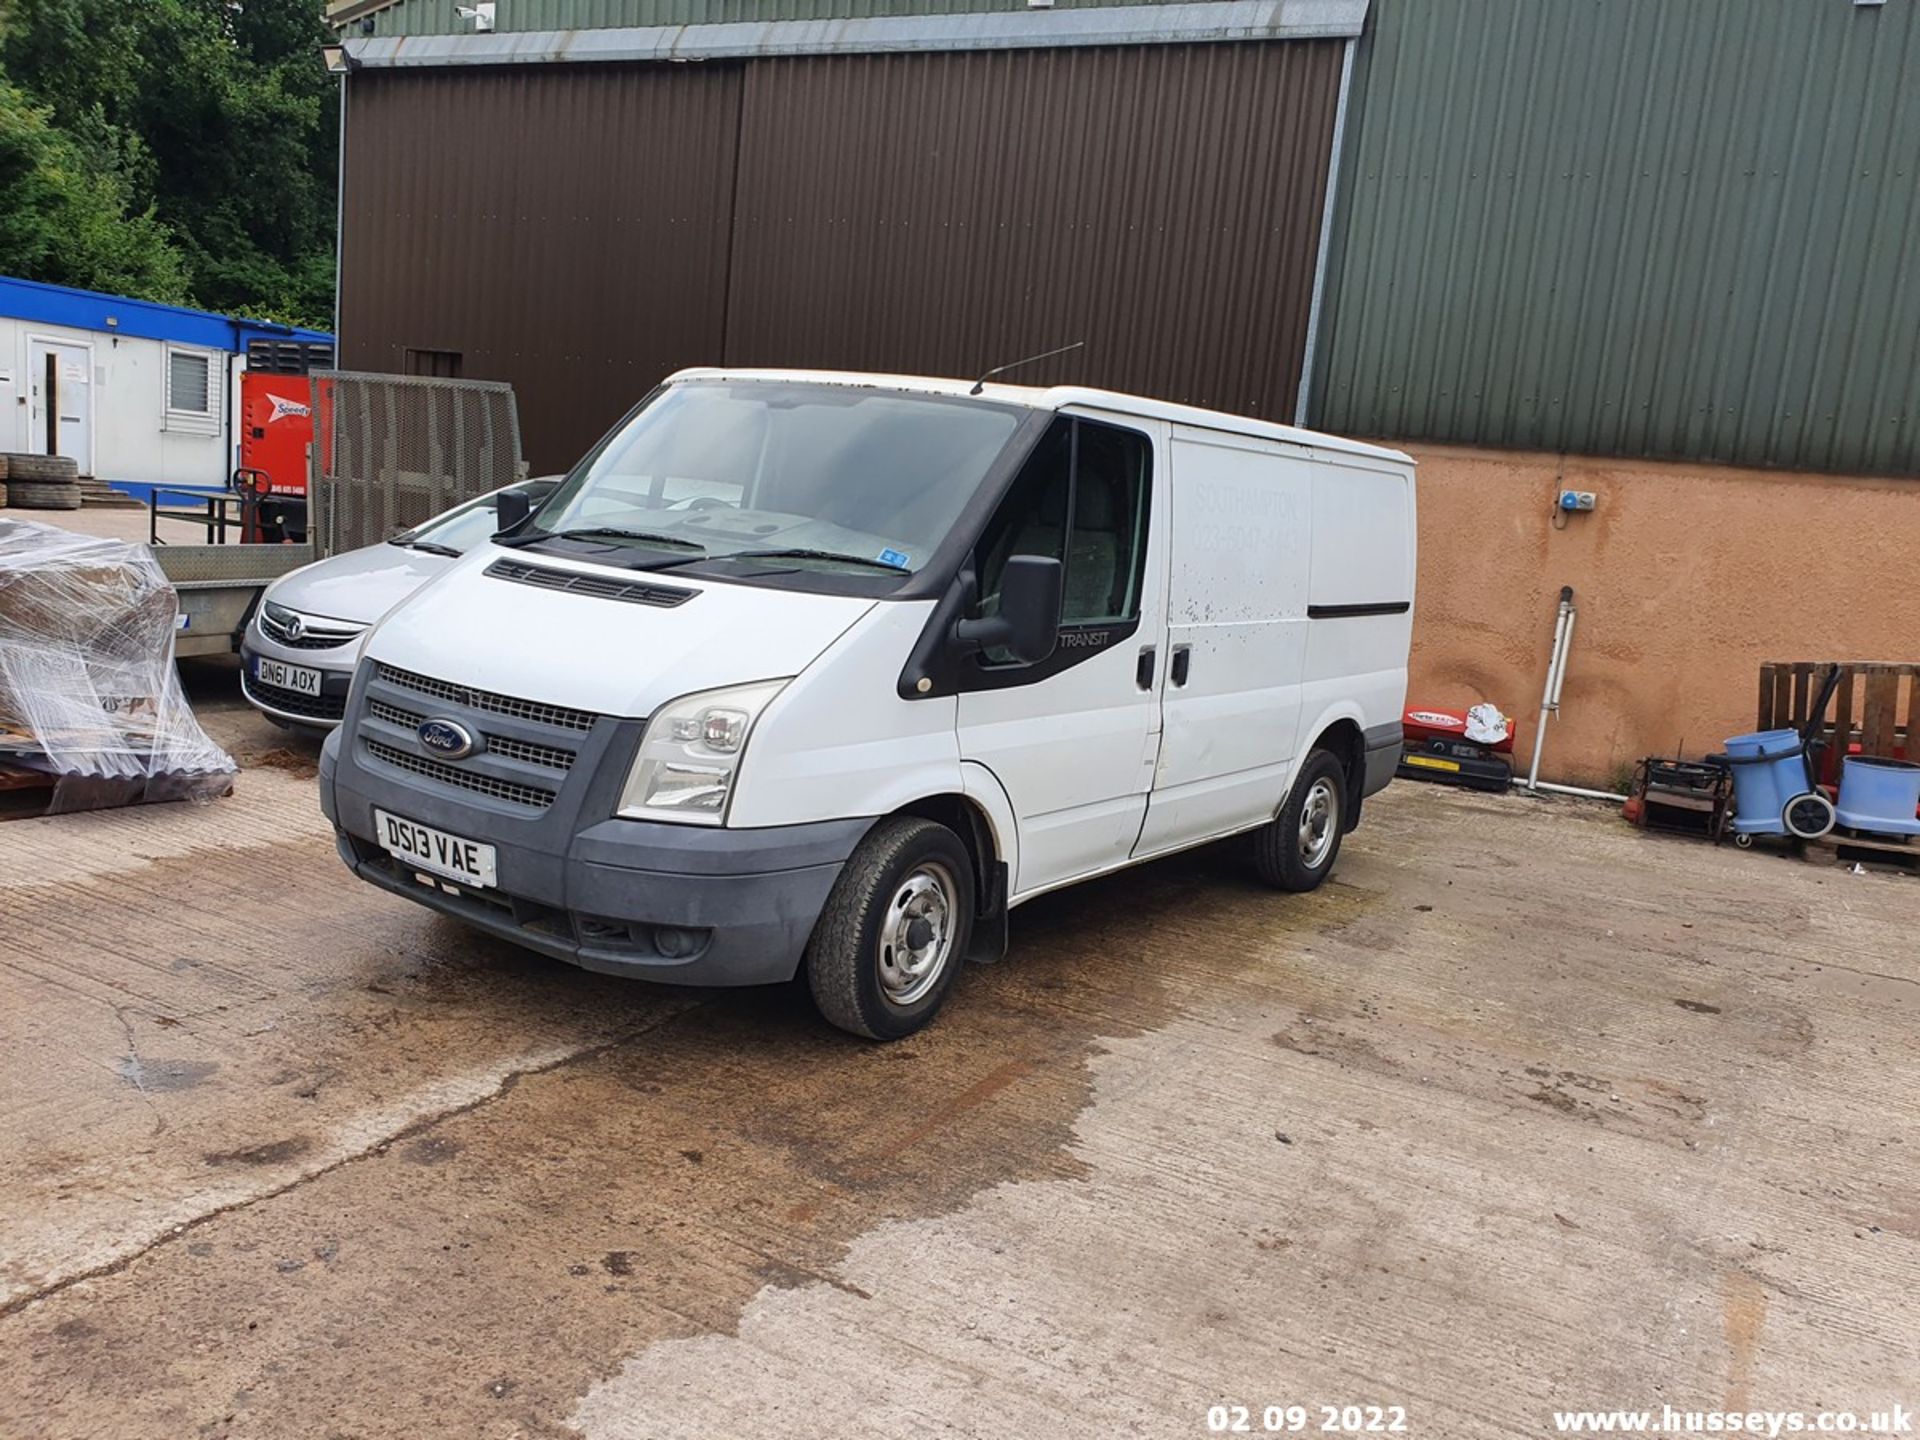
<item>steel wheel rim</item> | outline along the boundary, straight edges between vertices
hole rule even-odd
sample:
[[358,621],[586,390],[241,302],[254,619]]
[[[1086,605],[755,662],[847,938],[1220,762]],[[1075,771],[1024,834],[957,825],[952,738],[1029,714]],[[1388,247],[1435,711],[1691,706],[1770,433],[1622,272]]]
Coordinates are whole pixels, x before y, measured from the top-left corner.
[[950,870],[938,861],[923,861],[906,874],[895,887],[880,929],[876,956],[882,996],[892,1005],[903,1008],[915,1004],[935,988],[950,962],[958,907],[957,885]]
[[1298,837],[1300,858],[1307,869],[1317,869],[1325,862],[1337,837],[1337,796],[1331,781],[1322,778],[1315,781],[1308,791],[1302,806]]

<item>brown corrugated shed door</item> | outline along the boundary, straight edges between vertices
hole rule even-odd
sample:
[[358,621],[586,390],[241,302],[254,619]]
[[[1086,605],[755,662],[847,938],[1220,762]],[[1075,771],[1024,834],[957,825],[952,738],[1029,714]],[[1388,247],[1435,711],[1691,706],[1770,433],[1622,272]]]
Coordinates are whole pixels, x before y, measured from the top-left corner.
[[805,365],[963,375],[1084,337],[1087,350],[1007,377],[1025,383],[1084,382],[1267,417],[1291,419],[1305,335],[1342,57],[1340,41],[1284,42],[757,60],[746,71],[725,357],[730,364]]
[[1308,314],[1342,54],[1340,41],[1281,42],[764,59],[739,64],[483,67],[360,72],[349,87],[342,299],[342,362],[349,368],[509,381],[518,394],[526,454],[537,474],[567,466],[666,373],[696,364],[766,364],[964,375],[1082,338],[1086,351],[1009,376],[1025,383],[1085,382],[1272,418],[1292,418]]
[[341,325],[345,366],[393,373],[440,373],[452,363],[465,378],[508,380],[517,392],[526,456],[537,473],[563,468],[662,377],[679,367],[720,361],[741,70],[733,66],[550,66],[361,73],[350,90]]

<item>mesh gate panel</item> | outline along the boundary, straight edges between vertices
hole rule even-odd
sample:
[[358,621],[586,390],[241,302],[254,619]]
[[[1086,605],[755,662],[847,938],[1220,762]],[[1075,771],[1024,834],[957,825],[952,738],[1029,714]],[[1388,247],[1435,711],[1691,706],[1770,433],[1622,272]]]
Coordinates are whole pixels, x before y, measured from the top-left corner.
[[313,521],[319,553],[324,556],[381,542],[457,504],[522,478],[520,433],[513,390],[503,382],[402,376],[318,369],[312,375],[314,431],[311,459]]

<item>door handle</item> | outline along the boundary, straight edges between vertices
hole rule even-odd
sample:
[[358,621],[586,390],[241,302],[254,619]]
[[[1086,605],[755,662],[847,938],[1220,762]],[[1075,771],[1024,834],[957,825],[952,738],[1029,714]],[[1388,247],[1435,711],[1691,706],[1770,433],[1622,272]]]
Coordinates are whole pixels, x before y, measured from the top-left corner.
[[1176,686],[1183,686],[1187,683],[1191,656],[1190,645],[1179,645],[1173,649],[1170,672],[1170,682]]
[[1156,662],[1155,646],[1143,646],[1139,653],[1136,669],[1136,684],[1141,691],[1151,691],[1153,687]]

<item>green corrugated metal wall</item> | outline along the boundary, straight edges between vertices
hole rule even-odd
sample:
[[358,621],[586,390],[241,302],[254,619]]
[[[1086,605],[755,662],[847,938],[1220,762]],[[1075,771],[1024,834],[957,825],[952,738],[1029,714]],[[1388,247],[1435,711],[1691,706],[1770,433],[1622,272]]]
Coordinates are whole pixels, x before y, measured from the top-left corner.
[[[1374,0],[1356,65],[1309,417],[1326,429],[1404,439],[1871,473],[1920,472],[1920,0],[1858,6],[1849,0]],[[1024,9],[1021,0],[497,0],[500,31]],[[377,15],[378,34],[466,32],[450,0],[408,0]],[[1056,0],[1062,6],[1130,0]]]
[[[511,32],[754,21],[829,19],[1028,10],[1026,0],[497,0],[495,31]],[[376,14],[376,36],[471,33],[471,23],[456,18],[454,0],[406,0]],[[1176,3],[1182,0],[1054,0],[1054,8]]]
[[1866,6],[1829,0],[1375,0],[1356,68],[1310,418],[1339,432],[1514,447],[1870,473],[1920,473],[1920,18],[1913,0]]

